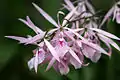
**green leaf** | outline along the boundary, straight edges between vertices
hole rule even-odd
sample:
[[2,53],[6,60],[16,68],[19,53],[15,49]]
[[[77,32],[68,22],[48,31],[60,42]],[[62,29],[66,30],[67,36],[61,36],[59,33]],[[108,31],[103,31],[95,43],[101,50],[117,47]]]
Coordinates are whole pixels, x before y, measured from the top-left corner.
[[13,55],[14,57],[16,50],[17,52],[17,44],[10,43],[8,44],[1,43],[0,46],[0,70],[3,68],[12,57]]

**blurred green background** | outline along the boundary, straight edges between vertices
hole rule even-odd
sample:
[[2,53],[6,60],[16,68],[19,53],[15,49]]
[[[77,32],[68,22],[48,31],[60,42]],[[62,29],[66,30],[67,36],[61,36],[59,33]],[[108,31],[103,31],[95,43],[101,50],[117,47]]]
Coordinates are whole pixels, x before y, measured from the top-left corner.
[[[37,10],[32,6],[32,2],[36,3],[38,5],[42,8],[56,20],[56,16],[57,12],[60,8],[63,1],[64,0],[0,0],[0,80],[120,80],[120,52],[116,50],[113,47],[113,53],[111,58],[106,57],[108,56],[103,55],[101,59],[97,62],[99,63],[91,63],[89,66],[81,68],[82,69],[76,70],[72,67],[71,66],[71,70],[67,76],[62,76],[54,71],[54,69],[52,68],[48,71],[46,72],[44,71],[47,65],[43,65],[39,66],[39,69],[37,74],[33,71],[31,71],[28,69],[27,62],[32,56],[32,50],[35,49],[36,46],[29,45],[25,46],[22,44],[18,44],[18,42],[17,41],[5,38],[4,36],[8,35],[23,36],[30,35],[34,35],[34,32],[21,22],[17,20],[19,19],[17,18],[24,18],[24,20],[26,16],[30,16],[31,20],[38,26],[44,30],[50,28],[54,27],[53,26],[41,16]],[[99,10],[103,11],[103,14],[110,8],[114,2],[114,0],[92,0],[94,6],[97,12]],[[108,31],[120,37],[120,25],[119,25],[114,22],[110,21],[105,27],[106,27]],[[120,42],[116,42],[119,44]],[[73,1],[75,0],[71,0]]]

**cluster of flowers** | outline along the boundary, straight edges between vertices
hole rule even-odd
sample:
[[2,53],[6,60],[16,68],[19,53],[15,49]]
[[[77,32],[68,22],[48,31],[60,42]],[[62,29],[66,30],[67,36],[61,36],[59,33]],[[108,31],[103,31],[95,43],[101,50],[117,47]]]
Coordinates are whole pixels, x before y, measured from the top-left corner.
[[[120,10],[119,5],[120,7],[120,2],[117,2],[108,12],[105,16],[103,20],[100,25],[98,25],[98,21],[99,17],[95,16],[97,14],[96,13],[92,5],[86,0],[80,0],[73,2],[72,2],[69,0],[64,0],[65,4],[63,4],[63,9],[68,10],[68,14],[66,14],[61,11],[58,12],[57,16],[58,20],[57,23],[44,11],[34,3],[33,4],[35,8],[39,11],[42,16],[51,23],[55,26],[55,28],[48,31],[44,31],[35,26],[28,16],[27,15],[26,20],[20,19],[19,20],[26,24],[29,27],[37,34],[34,36],[28,36],[27,38],[14,36],[6,36],[7,38],[11,38],[20,41],[20,43],[37,45],[37,47],[34,51],[33,49],[34,56],[28,61],[28,65],[30,69],[35,69],[35,72],[37,72],[38,65],[40,64],[44,64],[48,63],[46,70],[49,70],[52,66],[58,73],[59,71],[62,75],[66,75],[69,71],[69,65],[73,65],[75,69],[78,69],[82,67],[83,66],[87,66],[88,64],[84,63],[84,57],[88,58],[89,59],[93,62],[97,62],[100,58],[102,53],[106,55],[111,56],[112,51],[111,46],[115,47],[116,49],[120,51],[120,48],[112,39],[120,40],[120,38],[119,38],[112,34],[103,30],[100,28],[108,19],[109,18],[113,16],[113,20],[116,20],[117,23],[120,23]],[[101,42],[105,43],[107,50],[106,50],[101,46]],[[59,16],[61,15],[65,16],[62,21],[59,20]]]

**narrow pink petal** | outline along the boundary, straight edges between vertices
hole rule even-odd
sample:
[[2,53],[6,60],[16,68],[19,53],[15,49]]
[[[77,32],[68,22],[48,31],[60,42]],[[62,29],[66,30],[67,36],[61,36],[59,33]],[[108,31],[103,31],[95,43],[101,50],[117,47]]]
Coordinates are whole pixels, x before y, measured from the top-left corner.
[[70,59],[70,63],[76,68],[74,69],[78,69],[82,66],[81,65],[75,58],[71,57]]
[[112,50],[112,49],[108,41],[103,37],[102,38],[103,34],[101,37],[101,34],[98,34],[100,40],[103,41],[108,48],[110,50],[108,52],[111,56]]
[[57,63],[53,64],[53,66],[57,73],[58,72],[59,72],[58,64],[60,63],[56,62]]
[[68,74],[69,70],[69,69],[68,65],[63,62],[63,63],[58,64],[59,72],[60,70],[61,75],[65,75]]
[[52,34],[60,28],[57,28],[49,30],[47,34],[50,35]]
[[45,16],[43,17],[55,26],[55,27],[59,27],[57,23],[54,21],[56,20],[54,20],[44,11],[38,6],[34,3],[32,3],[37,10],[39,11],[42,16]]
[[20,43],[25,43],[27,40],[27,38],[14,36],[5,36],[5,37],[13,39],[20,41]]
[[107,13],[101,23],[99,27],[101,27],[106,21],[113,13],[115,8],[113,6]]
[[38,54],[38,64],[41,64],[45,59],[45,51],[44,50],[40,48],[37,54]]
[[33,27],[33,26],[29,24],[26,20],[19,18],[19,20],[25,24],[34,31],[35,31],[36,34],[38,34],[37,30],[34,28]]
[[106,41],[118,50],[120,51],[120,47],[111,39],[107,37],[100,34],[98,34],[101,38],[102,36],[102,40],[103,39]]
[[79,3],[78,4],[78,9],[79,13],[85,12],[86,10],[85,2],[81,2]]
[[54,57],[50,60],[50,61],[46,69],[47,72],[53,65],[56,60]]
[[56,60],[60,62],[59,56],[58,56],[57,52],[56,52],[54,47],[45,39],[44,40],[44,41],[49,50]]
[[68,31],[67,33],[65,30],[64,34],[73,41],[75,41],[75,38],[74,40],[73,36],[70,35]]
[[114,6],[113,17],[112,21],[113,20],[115,20],[118,8],[117,6]]
[[40,41],[44,36],[44,34],[37,34],[37,35],[26,41],[28,42],[25,44],[29,44],[37,42],[39,40]]
[[83,39],[83,37],[73,30],[69,28],[65,27],[63,27],[74,34],[80,38]]
[[90,11],[91,12],[94,14],[95,14],[95,11],[93,7],[88,1],[89,0],[85,0],[85,3],[87,7]]
[[93,48],[97,50],[97,51],[101,51],[100,52],[105,54],[109,56],[109,54],[102,48],[98,45],[96,44],[92,44],[94,43],[89,42],[86,40],[81,40],[81,42],[87,45],[88,45]]
[[101,57],[101,53],[97,52],[92,56],[91,61],[92,61],[96,63],[100,58]]
[[79,58],[74,51],[70,48],[69,51],[72,56],[81,64],[82,64],[82,63]]
[[34,67],[34,60],[35,58],[34,57],[32,58],[28,61],[28,66],[30,70]]
[[28,26],[32,29],[38,34],[38,33],[41,34],[44,32],[36,26],[34,24],[30,19],[28,15],[26,18],[28,23],[30,26]]
[[79,26],[79,21],[76,21],[76,27],[78,30]]
[[65,3],[72,9],[76,8],[74,6],[70,0],[64,0]]
[[73,15],[76,11],[77,7],[75,7],[72,11],[68,13],[64,19],[66,20],[64,20],[63,21],[62,26],[65,26],[66,25],[68,21],[67,20],[69,20]]
[[32,28],[28,23],[26,20],[20,18],[17,20],[19,20],[25,24],[29,27]]
[[[116,21],[119,25],[120,23],[120,13],[116,13]],[[120,11],[120,10],[119,9],[119,11]]]
[[81,48],[82,48],[82,44],[80,39],[79,41],[76,41],[77,45]]
[[83,50],[82,50],[84,55],[88,58],[91,58],[93,55],[94,57],[94,55],[96,51],[96,50],[85,44],[83,44]]
[[118,40],[120,40],[120,38],[119,38],[116,36],[103,30],[94,28],[89,28],[89,29],[97,32],[108,37]]
[[[35,71],[37,74],[38,63],[39,65],[38,60],[38,53],[36,53],[35,56],[34,65]],[[38,52],[38,51],[37,50],[37,52]]]
[[[26,16],[27,21],[31,26],[35,27],[35,26],[29,17],[30,16]],[[35,29],[34,27],[35,31],[37,31],[36,28]]]

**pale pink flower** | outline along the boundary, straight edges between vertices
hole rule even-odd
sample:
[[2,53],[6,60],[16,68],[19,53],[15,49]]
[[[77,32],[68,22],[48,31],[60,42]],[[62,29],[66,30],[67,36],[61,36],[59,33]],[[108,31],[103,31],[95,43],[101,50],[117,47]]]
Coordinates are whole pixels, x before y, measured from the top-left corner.
[[[92,13],[94,14],[95,12],[93,6],[87,1],[89,0],[84,0],[82,1],[78,1],[77,6],[78,8],[76,12],[74,13],[79,14],[83,13],[81,12],[86,12],[87,10],[87,9]],[[74,3],[69,0],[64,0],[65,4],[63,4],[64,8],[65,8],[70,11],[74,9],[75,8]]]
[[37,73],[37,69],[39,64],[40,64],[44,61],[45,57],[45,51],[41,48],[39,48],[39,49],[35,51],[34,55],[35,56],[28,61],[28,65],[30,70],[33,68],[34,68],[36,73]]
[[[82,63],[79,58],[76,54],[67,44],[67,43],[64,38],[66,37],[67,39],[68,37],[63,35],[66,35],[64,34],[66,31],[66,30],[63,26],[64,26],[68,23],[64,20],[61,26],[59,22],[58,20],[58,24],[46,13],[40,8],[36,5],[34,4],[33,4],[42,15],[49,21],[50,19],[50,21],[53,25],[57,27],[58,28],[53,29],[48,32],[48,34],[51,34],[55,32],[55,36],[53,38],[49,43],[48,40],[44,39],[44,41],[49,50],[54,57],[52,58],[48,65],[47,69],[45,70],[49,70],[50,68],[57,59],[57,61],[60,65],[61,64],[61,60],[59,59],[64,58],[64,57],[68,52],[69,54],[69,55],[73,56],[71,57],[75,59],[74,62],[76,60],[79,64],[83,64]],[[65,19],[70,19],[74,13],[74,12],[76,9],[77,8],[73,9],[68,15],[66,15]],[[61,32],[60,28],[61,29],[62,26],[62,28],[63,29]],[[59,21],[59,16],[58,15],[58,19]],[[60,11],[59,13],[61,14]]]
[[39,41],[44,37],[45,33],[44,31],[43,31],[33,24],[29,17],[28,16],[26,17],[27,21],[22,19],[18,19],[21,21],[34,31],[36,34],[36,35],[32,37],[33,36],[28,36],[27,38],[14,36],[5,36],[8,38],[14,39],[19,41],[20,43],[31,44],[35,44],[36,46],[36,43],[39,39]]
[[[111,46],[115,47],[116,49],[120,51],[120,49],[119,47],[112,39],[120,40],[118,37],[106,31],[99,29],[98,26],[96,17],[94,17],[95,13],[95,11],[91,4],[86,0],[79,1],[76,6],[69,0],[64,0],[65,2],[64,6],[69,12],[66,16],[62,11],[58,11],[57,16],[58,21],[57,22],[43,10],[38,6],[34,3],[32,3],[35,8],[39,11],[42,16],[52,24],[56,27],[48,31],[43,31],[33,24],[33,23],[27,15],[26,20],[20,19],[19,20],[21,21],[34,31],[37,34],[33,36],[28,35],[27,37],[7,36],[5,37],[17,40],[21,43],[37,45],[37,47],[34,51],[33,49],[34,56],[28,61],[28,66],[30,70],[34,68],[36,73],[37,73],[39,64],[43,64],[48,63],[48,65],[46,69],[46,71],[50,69],[52,66],[58,73],[59,71],[62,75],[66,75],[70,70],[69,66],[71,65],[74,66],[75,69],[78,69],[82,67],[83,66],[88,66],[88,64],[84,63],[84,56],[94,62],[97,62],[100,58],[102,54],[104,54],[110,56],[111,56],[112,50]],[[118,24],[119,22],[119,10],[118,6],[119,2],[115,4],[116,8],[112,8],[107,14],[107,18],[103,19],[103,22],[100,24],[103,24],[107,19],[109,17],[113,14],[113,21],[115,18]],[[100,43],[102,42],[100,41],[104,42],[108,49],[108,51],[103,48]],[[61,15],[65,16],[63,20],[63,21],[60,22],[59,17]],[[72,25],[70,25],[70,22],[72,22]]]
[[113,6],[107,13],[104,17],[104,18],[101,23],[100,26],[101,27],[113,14],[113,20],[117,20],[116,21],[119,25],[120,21],[120,8],[119,4],[120,6],[120,1],[116,3],[113,5]]
[[108,52],[109,56],[111,56],[112,50],[110,46],[111,45],[116,48],[116,49],[120,51],[120,48],[112,39],[120,40],[120,38],[119,38],[116,36],[103,30],[94,28],[90,28],[88,29],[98,32],[96,34],[99,38],[102,42],[103,41],[108,48],[109,51]]

